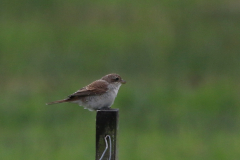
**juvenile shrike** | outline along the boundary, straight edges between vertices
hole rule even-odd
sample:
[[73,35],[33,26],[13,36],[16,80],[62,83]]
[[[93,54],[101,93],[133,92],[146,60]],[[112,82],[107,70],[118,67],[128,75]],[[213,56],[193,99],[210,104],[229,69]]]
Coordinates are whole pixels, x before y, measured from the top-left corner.
[[112,73],[114,74],[109,74],[105,76],[100,79],[93,82],[85,87],[82,88],[74,93],[70,95],[65,99],[47,103],[47,105],[59,103],[68,102],[77,103],[81,106],[82,106],[86,109],[91,110],[89,111],[105,109],[109,109],[114,102],[115,99],[117,95],[119,89],[121,85],[126,83],[118,74]]

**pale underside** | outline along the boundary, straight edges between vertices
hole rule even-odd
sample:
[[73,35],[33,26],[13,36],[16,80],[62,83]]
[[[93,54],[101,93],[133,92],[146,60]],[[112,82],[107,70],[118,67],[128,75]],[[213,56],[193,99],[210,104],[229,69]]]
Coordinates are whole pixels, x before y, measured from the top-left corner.
[[98,110],[104,108],[110,108],[112,104],[113,104],[118,92],[119,88],[121,85],[121,83],[117,83],[109,84],[108,89],[105,93],[101,94],[91,95],[93,96],[88,96],[81,100],[70,101],[73,103],[76,103],[82,106],[86,109],[91,110],[89,111]]

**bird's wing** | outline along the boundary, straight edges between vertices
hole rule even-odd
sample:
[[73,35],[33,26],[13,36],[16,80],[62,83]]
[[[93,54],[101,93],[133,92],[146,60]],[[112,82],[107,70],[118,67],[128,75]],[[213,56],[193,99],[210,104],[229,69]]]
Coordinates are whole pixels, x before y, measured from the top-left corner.
[[87,86],[82,88],[74,93],[68,96],[68,98],[82,97],[92,95],[100,95],[107,92],[108,88],[108,82],[107,82],[103,80],[98,80],[93,82]]
[[65,99],[52,102],[48,103],[47,104],[47,105],[59,103],[75,101],[82,97],[93,95],[100,95],[107,92],[108,90],[108,82],[107,82],[104,80],[99,80],[92,82],[92,83],[85,87],[84,87],[81,89],[70,95]]

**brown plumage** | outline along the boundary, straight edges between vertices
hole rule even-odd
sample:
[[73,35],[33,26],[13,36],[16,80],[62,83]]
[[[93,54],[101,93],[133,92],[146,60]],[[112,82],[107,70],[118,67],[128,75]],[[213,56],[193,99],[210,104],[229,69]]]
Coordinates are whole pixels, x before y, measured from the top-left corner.
[[[91,97],[95,97],[97,96],[101,97],[101,95],[107,94],[108,91],[112,92],[112,89],[118,89],[115,91],[119,91],[118,90],[121,85],[122,84],[126,83],[119,75],[115,74],[110,74],[103,77],[99,80],[97,80],[88,85],[87,86],[80,89],[74,93],[70,95],[65,99],[47,103],[47,105],[60,103],[67,102],[73,102],[78,103],[83,106],[86,105],[88,109],[90,108],[91,110],[91,105],[86,103],[89,99],[89,98],[94,99]],[[115,98],[114,96],[113,100],[113,102]],[[106,99],[107,101],[109,100],[107,99]],[[80,101],[82,102],[79,102]]]

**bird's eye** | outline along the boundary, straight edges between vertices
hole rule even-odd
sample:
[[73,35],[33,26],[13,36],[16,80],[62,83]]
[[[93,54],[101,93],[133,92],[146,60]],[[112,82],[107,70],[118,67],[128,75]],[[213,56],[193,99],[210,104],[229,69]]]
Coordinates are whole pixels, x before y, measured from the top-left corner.
[[120,79],[118,77],[114,79],[117,81]]

